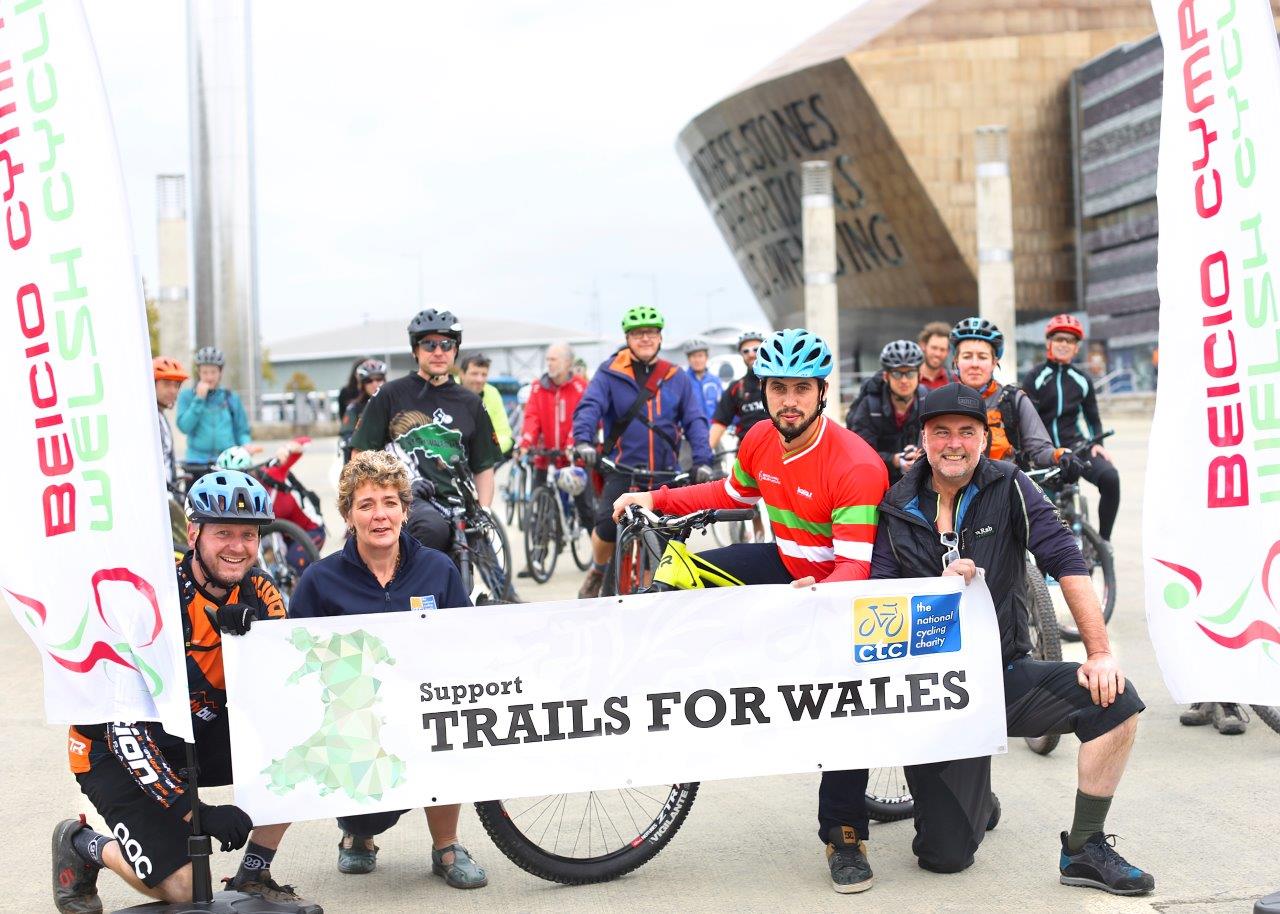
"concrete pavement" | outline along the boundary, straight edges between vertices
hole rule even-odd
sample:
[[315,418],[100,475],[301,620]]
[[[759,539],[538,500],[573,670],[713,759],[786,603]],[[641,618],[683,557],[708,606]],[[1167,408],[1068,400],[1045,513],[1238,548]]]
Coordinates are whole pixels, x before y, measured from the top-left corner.
[[[634,874],[607,885],[571,888],[545,883],[516,868],[493,847],[469,808],[464,809],[461,837],[491,874],[488,889],[457,892],[430,875],[427,829],[422,815],[409,816],[380,839],[379,870],[366,877],[343,876],[335,870],[338,830],[329,820],[298,824],[287,834],[274,868],[277,879],[295,884],[329,912],[506,911],[869,911],[1164,912],[1202,914],[1249,911],[1253,899],[1280,888],[1277,813],[1280,808],[1280,737],[1255,720],[1244,737],[1222,737],[1210,728],[1184,729],[1161,680],[1146,632],[1141,593],[1139,542],[1148,421],[1117,416],[1117,436],[1108,444],[1123,478],[1123,506],[1115,537],[1119,572],[1119,603],[1110,629],[1122,663],[1148,704],[1130,767],[1109,817],[1109,829],[1121,835],[1119,851],[1155,875],[1158,889],[1148,898],[1126,899],[1057,884],[1058,831],[1069,825],[1074,794],[1075,740],[1067,738],[1049,758],[1035,756],[1016,740],[994,764],[995,788],[1003,801],[1004,819],[979,850],[975,866],[960,875],[940,876],[919,870],[910,852],[911,822],[874,826],[869,849],[877,885],[863,896],[838,896],[831,890],[815,825],[817,776],[803,775],[705,783],[682,831],[659,856]],[[39,658],[8,611],[0,617],[0,814],[9,866],[0,877],[0,912],[52,911],[49,888],[49,834],[56,820],[89,809],[66,767],[65,729],[44,724]],[[332,514],[329,441],[317,441],[296,470],[319,493]],[[561,599],[575,593],[580,576],[566,553],[549,585],[518,582],[526,600]],[[104,873],[100,885],[108,910],[137,901],[118,879]],[[233,873],[239,855],[215,855],[215,878]],[[229,789],[201,792],[209,802],[229,802]],[[333,512],[329,529],[335,538],[342,526]],[[518,530],[512,530],[513,549],[522,553]],[[1080,659],[1077,646],[1068,646],[1068,656]]]

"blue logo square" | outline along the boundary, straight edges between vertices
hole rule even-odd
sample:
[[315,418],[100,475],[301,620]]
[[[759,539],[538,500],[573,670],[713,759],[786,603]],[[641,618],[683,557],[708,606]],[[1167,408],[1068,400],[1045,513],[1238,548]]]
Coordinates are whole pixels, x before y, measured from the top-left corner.
[[961,595],[957,593],[936,595],[916,595],[911,598],[912,626],[910,644],[910,654],[917,655],[959,651],[961,646],[961,631],[959,613]]

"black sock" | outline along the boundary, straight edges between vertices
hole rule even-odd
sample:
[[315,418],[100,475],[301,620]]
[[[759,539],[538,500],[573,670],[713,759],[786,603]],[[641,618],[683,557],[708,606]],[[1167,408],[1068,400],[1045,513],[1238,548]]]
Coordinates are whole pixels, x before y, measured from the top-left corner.
[[251,841],[246,846],[245,853],[237,873],[238,879],[248,876],[255,875],[265,869],[269,869],[277,850],[266,848]]
[[79,830],[72,837],[72,845],[77,854],[84,860],[97,866],[103,866],[102,853],[106,845],[114,841],[113,837],[99,833],[88,827]]
[[1073,853],[1080,850],[1091,835],[1104,831],[1106,817],[1112,802],[1112,797],[1097,797],[1086,794],[1078,790],[1076,795],[1075,816],[1067,841],[1068,850]]

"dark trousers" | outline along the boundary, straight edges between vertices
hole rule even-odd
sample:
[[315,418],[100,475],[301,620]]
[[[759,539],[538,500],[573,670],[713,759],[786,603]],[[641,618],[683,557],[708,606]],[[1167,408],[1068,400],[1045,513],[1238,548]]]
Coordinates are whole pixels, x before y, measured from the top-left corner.
[[1098,513],[1099,517],[1099,532],[1103,539],[1110,540],[1118,511],[1120,496],[1120,478],[1115,466],[1106,459],[1100,456],[1088,457],[1089,462],[1083,474],[1084,478],[1095,485],[1099,493]]
[[424,546],[448,553],[451,547],[453,534],[451,522],[431,501],[428,492],[431,490],[420,481],[413,486],[413,499],[410,505],[406,525],[410,534]]
[[399,810],[373,813],[337,818],[337,824],[346,833],[363,838],[370,838],[389,830],[408,810]]

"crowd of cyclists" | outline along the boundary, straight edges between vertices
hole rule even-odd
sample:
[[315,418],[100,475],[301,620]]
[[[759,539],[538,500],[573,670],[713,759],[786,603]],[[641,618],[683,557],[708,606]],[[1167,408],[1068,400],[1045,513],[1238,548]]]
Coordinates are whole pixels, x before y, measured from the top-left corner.
[[[1072,452],[1101,430],[1091,378],[1072,365],[1085,331],[1070,314],[1049,321],[1045,359],[1014,386],[994,379],[1005,348],[1001,329],[980,317],[925,325],[917,340],[891,340],[880,353],[880,371],[862,384],[843,427],[825,416],[835,355],[826,341],[803,329],[742,333],[736,344],[746,372],[726,386],[707,368],[711,345],[697,338],[683,344],[684,367],[662,358],[664,316],[643,305],[622,315],[623,343],[586,379],[565,343],[546,350],[546,372],[532,383],[517,430],[511,428],[483,354],[460,357],[464,327],[449,310],[425,309],[407,325],[417,371],[394,380],[378,358],[360,360],[340,408],[343,469],[337,495],[346,533],[341,549],[307,566],[286,610],[293,617],[471,604],[449,552],[453,532],[442,506],[465,479],[481,512],[492,506],[498,464],[533,456],[534,471],[573,470],[574,511],[591,525],[592,557],[578,596],[598,596],[627,506],[674,513],[713,507],[762,506],[772,529],[772,542],[737,543],[703,555],[743,584],[788,583],[796,586],[870,578],[986,573],[999,616],[1010,734],[1076,733],[1082,741],[1073,825],[1061,834],[1060,881],[1128,895],[1151,891],[1154,879],[1119,856],[1103,826],[1144,706],[1116,663],[1079,548],[1024,469],[1055,466],[1066,481],[1083,476],[1098,485],[1103,538],[1110,540],[1119,499],[1118,474],[1100,444],[1084,462]],[[277,518],[293,519],[319,547],[325,532],[288,483],[308,440],[289,442],[261,467],[240,398],[220,386],[225,359],[215,347],[196,352],[194,384],[177,359],[154,359],[160,445],[169,489],[184,495],[177,577],[183,601],[200,783],[214,785],[231,780],[220,640],[287,613],[275,584],[255,566],[260,528]],[[192,764],[181,743],[153,722],[72,727],[71,766],[83,791],[113,831],[99,835],[81,818],[61,821],[54,833],[54,897],[59,911],[100,912],[95,879],[107,867],[146,895],[173,902],[192,898],[185,835],[200,827],[229,850],[248,846],[230,887],[317,913],[321,909],[271,877],[271,866],[287,825],[256,828],[237,807],[198,804],[187,789]],[[914,850],[922,867],[946,873],[964,869],[995,820],[989,758],[907,768],[917,811]],[[834,890],[847,894],[871,887],[864,772],[825,772],[818,798],[819,829]],[[1027,550],[1059,581],[1087,648],[1085,664],[1031,660],[1021,583]],[[458,806],[428,808],[433,872],[458,889],[487,885],[487,874],[457,838]],[[375,837],[401,817],[396,813],[339,820],[338,870],[366,874],[377,866]],[[180,462],[166,411],[173,406],[188,449]],[[679,476],[691,484],[645,489],[643,482]],[[731,471],[717,474],[718,451],[731,459]]]

